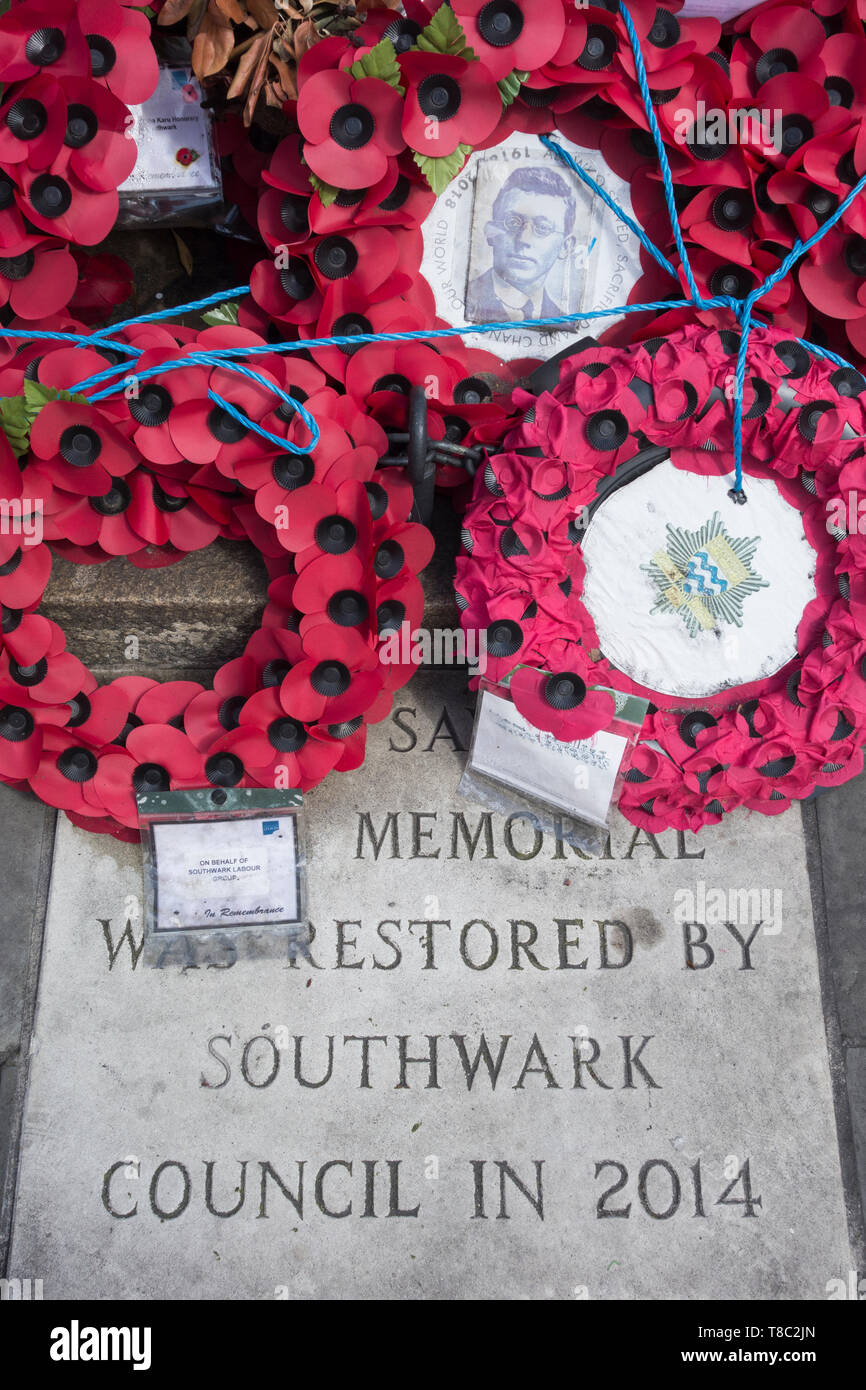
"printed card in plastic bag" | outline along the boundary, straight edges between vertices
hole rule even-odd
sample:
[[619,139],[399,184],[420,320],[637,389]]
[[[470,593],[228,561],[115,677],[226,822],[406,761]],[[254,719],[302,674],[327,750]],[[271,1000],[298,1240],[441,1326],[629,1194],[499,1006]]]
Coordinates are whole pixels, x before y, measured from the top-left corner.
[[302,795],[296,790],[218,788],[146,793],[138,797],[145,870],[146,934],[152,940],[184,937],[205,940],[228,934],[257,933],[296,938],[306,929],[306,863],[302,824]]
[[515,705],[506,683],[494,684],[482,678],[469,756],[459,792],[500,812],[516,807],[531,811],[541,828],[563,835],[563,815],[569,818],[571,833],[564,836],[583,849],[593,849],[601,839],[629,762],[630,753],[639,736],[648,707],[648,701],[604,686],[613,699],[614,713],[607,726],[585,738],[562,740],[530,723]]

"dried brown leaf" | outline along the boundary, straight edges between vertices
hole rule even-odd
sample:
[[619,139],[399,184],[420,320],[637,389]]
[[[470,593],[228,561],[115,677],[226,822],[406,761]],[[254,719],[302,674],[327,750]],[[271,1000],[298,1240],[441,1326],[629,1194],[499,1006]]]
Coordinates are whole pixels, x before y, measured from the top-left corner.
[[193,271],[193,258],[188,246],[175,229],[171,229],[176,243],[179,260],[186,274],[191,277]]
[[240,59],[232,81],[227,93],[227,100],[232,100],[243,95],[260,57],[262,47],[266,45],[268,36],[264,33],[255,36],[252,42]]
[[188,13],[186,31],[188,41],[192,43],[198,32],[207,9],[207,0],[193,0],[192,6]]
[[186,17],[195,0],[167,0],[159,14],[157,21],[159,25],[171,25]]
[[306,51],[316,42],[318,35],[315,24],[309,20],[305,20],[296,27],[294,35],[294,44],[296,61],[300,61]]
[[276,26],[274,31],[273,50],[282,60],[294,62],[294,43],[292,27],[288,20],[282,19]]
[[209,7],[202,20],[201,26],[193,44],[192,57],[192,65],[195,75],[200,79],[213,75],[221,71],[233,49],[235,36],[232,26],[216,19]]
[[248,127],[251,123],[262,87],[266,79],[270,49],[273,37],[273,28],[265,37],[266,41],[262,48],[251,79],[243,114],[244,125]]
[[271,57],[271,63],[276,69],[279,76],[279,83],[284,95],[283,99],[296,99],[298,94],[295,75],[287,63],[272,52]]
[[271,0],[246,0],[248,10],[252,16],[262,28],[270,28],[278,21],[279,17],[275,6]]
[[239,0],[215,0],[216,7],[226,21],[241,24],[246,22],[248,18],[245,8],[239,2]]
[[284,98],[280,94],[280,89],[272,82],[268,82],[263,89],[266,103],[268,106],[280,109],[282,107]]

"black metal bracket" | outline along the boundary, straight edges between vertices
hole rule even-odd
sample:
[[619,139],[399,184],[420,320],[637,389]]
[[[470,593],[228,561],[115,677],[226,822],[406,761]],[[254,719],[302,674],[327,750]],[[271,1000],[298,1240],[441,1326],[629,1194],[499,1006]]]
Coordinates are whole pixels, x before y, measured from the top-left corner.
[[412,520],[428,524],[432,514],[436,468],[445,465],[465,468],[471,478],[485,458],[485,452],[481,446],[468,447],[445,440],[433,440],[429,438],[427,401],[423,386],[417,385],[411,388],[407,412],[407,426],[405,430],[386,429],[389,445],[388,451],[379,461],[380,466],[407,466],[414,493]]

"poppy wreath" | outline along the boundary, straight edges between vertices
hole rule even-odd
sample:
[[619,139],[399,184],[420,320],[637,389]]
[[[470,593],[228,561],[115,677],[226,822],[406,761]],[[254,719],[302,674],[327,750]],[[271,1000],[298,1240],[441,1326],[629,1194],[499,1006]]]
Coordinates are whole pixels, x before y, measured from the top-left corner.
[[[240,322],[256,330],[307,339],[381,331],[444,328],[422,274],[420,225],[473,150],[492,148],[514,132],[561,134],[601,155],[629,183],[635,216],[688,287],[670,228],[656,152],[640,90],[629,34],[616,0],[578,7],[561,0],[534,6],[523,0],[407,0],[404,16],[371,8],[353,31],[316,41],[298,62],[298,97],[283,107],[288,132],[269,156],[250,152],[238,122],[223,131],[227,183],[270,253],[252,271],[252,301],[240,307]],[[856,0],[764,3],[723,26],[713,17],[683,17],[680,1],[634,0],[629,9],[643,55],[653,107],[670,164],[685,244],[700,294],[742,297],[776,268],[798,238],[805,240],[825,222],[866,169],[863,112],[864,27]],[[509,424],[510,387],[525,377],[531,362],[508,362],[456,338],[408,346],[374,342],[310,348],[315,361],[387,428],[401,422],[410,381],[428,382],[432,436],[453,443],[495,444]],[[862,201],[851,205],[836,226],[761,303],[766,320],[792,337],[805,337],[860,363],[866,360],[866,215]],[[602,341],[621,344],[677,329],[694,319],[695,311],[679,307],[630,315],[602,334]],[[633,304],[670,299],[670,282],[651,255],[641,251],[643,274],[628,296]],[[457,487],[466,474],[440,459],[438,484]],[[723,329],[729,321],[725,309],[700,309],[698,321]]]
[[624,350],[589,341],[564,360],[556,387],[537,396],[515,393],[526,416],[476,479],[475,494],[465,516],[464,554],[457,561],[456,587],[463,626],[486,632],[489,682],[508,680],[515,705],[530,722],[562,739],[582,738],[611,725],[614,700],[592,687],[612,687],[650,699],[650,711],[623,783],[618,806],[628,819],[650,831],[671,827],[695,830],[741,805],[772,815],[819,788],[841,783],[862,771],[866,724],[866,550],[860,530],[847,524],[849,496],[866,486],[866,380],[859,372],[817,359],[777,330],[754,328],[743,407],[743,467],[746,495],[750,477],[772,479],[783,499],[801,513],[805,537],[815,552],[815,594],[798,623],[796,656],[775,674],[708,699],[683,700],[640,686],[606,661],[583,596],[585,569],[581,546],[585,511],[597,498],[597,487],[648,445],[666,450],[675,468],[709,476],[733,472],[733,410],[729,391],[740,335],[693,326]]
[[[332,770],[350,770],[363,761],[367,725],[388,715],[394,692],[410,678],[415,666],[382,663],[377,649],[381,634],[421,620],[424,598],[417,575],[432,555],[433,540],[426,528],[409,520],[414,495],[404,469],[377,467],[387,448],[386,434],[345,395],[338,396],[317,366],[264,352],[257,360],[257,380],[201,362],[214,349],[267,346],[246,328],[217,326],[198,331],[147,323],[116,332],[112,341],[138,348],[136,388],[95,402],[73,388],[106,369],[105,349],[31,343],[2,368],[4,392],[16,387],[37,404],[18,460],[6,436],[0,437],[0,489],[11,508],[18,499],[23,526],[0,535],[0,781],[28,786],[84,829],[137,839],[136,792],[201,786],[289,786],[308,790]],[[102,685],[66,647],[63,631],[37,611],[51,572],[51,551],[88,564],[122,554],[142,566],[168,564],[220,536],[250,538],[264,556],[271,580],[262,624],[238,657],[219,668],[211,689],[190,681],[159,682],[132,675]],[[323,421],[315,450],[303,454],[310,433],[300,414],[273,393],[285,388]],[[27,544],[28,520],[44,516],[44,541]],[[235,410],[276,437],[268,440],[238,421]]]

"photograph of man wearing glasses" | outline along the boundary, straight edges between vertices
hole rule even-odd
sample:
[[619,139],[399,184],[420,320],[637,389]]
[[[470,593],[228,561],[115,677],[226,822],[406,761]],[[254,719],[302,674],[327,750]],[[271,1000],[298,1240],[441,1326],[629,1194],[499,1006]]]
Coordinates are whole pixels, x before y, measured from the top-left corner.
[[[557,263],[569,260],[574,255],[576,200],[566,180],[557,171],[538,166],[513,169],[496,194],[484,229],[485,248],[477,231],[473,238],[466,302],[466,319],[478,323],[506,320],[546,319],[577,311],[582,276],[569,276],[569,299],[575,301],[564,307],[554,301],[545,286]],[[484,209],[483,174],[501,173],[501,166],[491,165],[479,170],[476,188],[476,215]],[[490,259],[487,246],[492,253],[492,266],[472,278],[472,270]],[[565,283],[561,272],[555,279],[561,289]]]

